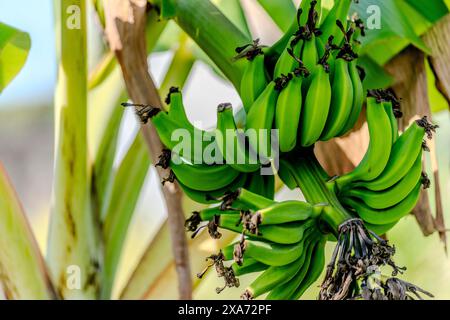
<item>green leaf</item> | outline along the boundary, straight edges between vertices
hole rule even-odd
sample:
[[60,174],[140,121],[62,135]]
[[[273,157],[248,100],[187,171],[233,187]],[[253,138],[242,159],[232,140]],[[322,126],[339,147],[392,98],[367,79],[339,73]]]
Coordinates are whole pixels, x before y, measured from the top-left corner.
[[[367,27],[367,36],[362,39],[363,45],[368,46],[363,50],[368,51],[373,47],[378,45],[379,41],[383,41],[387,38],[397,37],[406,39],[419,49],[429,54],[429,50],[425,44],[415,32],[408,20],[402,12],[398,3],[398,1],[377,1],[376,6],[379,10],[380,17],[373,15],[373,12],[367,10],[369,6],[373,6],[373,1],[369,0],[360,0],[359,3],[352,3],[352,10],[354,10],[362,20],[366,22]],[[381,24],[379,29],[371,28],[370,22],[378,18],[380,19]],[[370,49],[366,48],[370,45]]]
[[388,74],[386,72],[383,67],[382,67],[374,61],[368,56],[362,56],[358,61],[358,65],[364,69],[366,74],[366,78],[365,78],[363,83],[364,87],[364,90],[380,88],[388,88],[392,84],[394,79]]
[[8,299],[54,299],[56,295],[50,282],[45,263],[24,213],[21,205],[14,190],[7,177],[3,167],[0,162],[0,270],[0,292],[3,286],[3,291]]
[[449,12],[449,11],[444,1],[440,0],[432,0],[434,1],[426,0],[405,0],[408,4],[412,6],[416,11],[425,17],[429,21],[433,23],[437,22],[439,20]]
[[161,18],[165,19],[169,19],[174,17],[176,13],[176,9],[174,4],[174,0],[162,0],[161,7]]
[[110,201],[106,210],[106,218],[104,224],[103,234],[105,249],[105,257],[101,298],[105,299],[109,299],[114,282],[115,275],[130,221],[134,212],[150,163],[149,153],[142,135],[139,132],[122,162],[114,178]]
[[240,0],[215,0],[213,1],[223,14],[232,22],[238,27],[240,31],[244,33],[246,36],[251,37],[251,34]]
[[293,0],[279,0],[275,1],[271,0],[258,0],[258,2],[270,16],[277,26],[280,28],[282,32],[286,32],[291,28],[292,22],[296,17],[296,9],[292,1]]
[[6,86],[12,81],[22,68],[26,61],[31,44],[31,40],[28,34],[5,24],[0,22],[0,94]]

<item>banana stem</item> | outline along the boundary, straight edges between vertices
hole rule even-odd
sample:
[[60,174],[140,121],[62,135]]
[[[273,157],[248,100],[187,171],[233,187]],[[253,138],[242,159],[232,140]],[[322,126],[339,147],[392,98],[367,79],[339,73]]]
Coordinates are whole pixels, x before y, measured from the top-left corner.
[[312,204],[326,204],[326,206],[322,213],[321,218],[327,225],[333,234],[337,236],[339,227],[342,223],[350,219],[354,218],[341,204],[335,194],[334,182],[330,181],[329,177],[325,172],[316,158],[313,152],[305,152],[305,154],[297,155],[296,158],[289,159],[294,169],[292,173],[297,184],[308,202]]

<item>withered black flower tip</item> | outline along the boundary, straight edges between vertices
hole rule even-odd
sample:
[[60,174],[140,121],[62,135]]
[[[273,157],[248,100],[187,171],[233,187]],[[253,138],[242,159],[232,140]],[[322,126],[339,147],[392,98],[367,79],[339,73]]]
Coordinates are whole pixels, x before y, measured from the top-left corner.
[[421,184],[422,182],[423,189],[427,189],[430,188],[431,184],[431,182],[428,176],[425,172],[422,172],[421,175]]
[[223,112],[228,109],[231,109],[232,108],[232,104],[230,103],[223,103],[219,104],[217,108],[217,112]]
[[425,129],[426,134],[428,139],[431,140],[433,136],[433,133],[435,133],[437,128],[439,128],[439,126],[438,125],[434,125],[428,121],[428,120],[427,116],[423,116],[421,119],[417,120],[416,121],[417,124]]
[[220,220],[220,216],[215,214],[212,220],[208,222],[207,227],[209,235],[214,239],[219,239],[223,236],[222,235],[218,230]]
[[423,140],[422,143],[422,150],[428,152],[430,152],[430,150],[427,144],[426,140]]
[[163,149],[161,154],[159,155],[158,159],[159,159],[155,166],[158,166],[164,169],[165,169],[169,168],[170,164],[171,154],[171,150],[167,149]]
[[173,171],[171,170],[168,177],[164,178],[163,178],[162,182],[161,182],[163,186],[168,182],[170,183],[174,183],[176,179],[176,177]]
[[186,229],[186,231],[195,232],[202,221],[200,216],[200,212],[196,211],[193,211],[191,216],[187,219],[186,218],[185,223],[184,225]]
[[244,300],[253,300],[253,296],[251,292],[249,290],[245,290],[245,292],[241,295],[241,299]]
[[264,55],[262,48],[265,47],[259,44],[260,40],[259,38],[254,40],[252,41],[254,42],[236,48],[235,51],[237,54],[234,58],[233,56],[233,61],[236,61],[242,58],[246,58],[247,60],[251,61],[256,57],[259,55]]
[[171,94],[175,93],[179,93],[180,91],[178,87],[176,87],[172,86],[169,90],[169,91],[165,99],[165,102],[168,106],[171,102]]
[[275,84],[275,90],[280,91],[281,91],[285,88],[286,88],[289,82],[292,78],[292,74],[290,72],[287,76],[283,74],[279,77],[274,80]]

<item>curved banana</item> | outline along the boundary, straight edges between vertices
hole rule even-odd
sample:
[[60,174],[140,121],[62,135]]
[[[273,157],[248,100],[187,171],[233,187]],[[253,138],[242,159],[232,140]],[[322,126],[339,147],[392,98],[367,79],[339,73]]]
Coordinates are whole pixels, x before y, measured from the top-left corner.
[[414,122],[398,139],[393,146],[389,159],[382,173],[374,180],[355,183],[355,186],[362,186],[374,191],[384,190],[394,185],[395,184],[406,175],[422,152],[422,143],[425,132],[425,129]]
[[382,173],[385,168],[390,156],[392,136],[389,119],[382,104],[377,102],[376,98],[370,97],[367,100],[367,121],[369,129],[370,141],[369,146],[362,161],[360,163],[353,171],[336,179],[335,183],[340,190],[353,181],[358,180],[370,181],[376,178]]
[[[254,299],[278,286],[282,286],[289,283],[296,275],[299,269],[301,269],[303,266],[307,256],[307,248],[304,249],[298,259],[286,265],[280,266],[271,266],[250,284],[246,289],[243,295],[244,299]],[[311,238],[306,239],[308,242],[313,241]],[[309,242],[308,245],[309,248]]]
[[240,174],[240,172],[227,165],[211,165],[199,164],[201,165],[191,164],[176,154],[172,154],[170,165],[171,169],[179,182],[192,189],[202,191],[211,191],[223,188],[232,183]]
[[270,206],[255,212],[254,215],[258,215],[258,220],[260,221],[260,225],[272,225],[291,222],[301,221],[317,217],[322,211],[322,207],[318,206],[313,206],[306,202],[291,200],[288,201],[278,202]]
[[332,82],[332,90],[330,110],[324,130],[320,138],[321,140],[326,141],[339,135],[344,128],[347,121],[352,111],[354,90],[352,81],[349,72],[348,62],[342,58],[338,58],[335,62],[334,67],[334,74]]
[[260,165],[257,160],[257,156],[246,150],[245,143],[244,134],[240,132],[236,125],[233,114],[233,110],[231,104],[220,104],[217,109],[217,128],[215,136],[216,138],[216,143],[223,157],[228,165],[241,172],[253,172],[259,169]]
[[393,146],[399,136],[398,125],[397,119],[394,112],[393,107],[391,102],[385,102],[383,103],[386,113],[387,113],[391,124],[392,136],[392,144]]
[[310,241],[307,248],[302,255],[304,258],[303,262],[301,266],[297,271],[293,278],[287,283],[281,284],[283,285],[278,285],[267,295],[266,300],[287,300],[293,295],[304,279],[308,271],[311,260],[312,253],[316,245],[316,241]]
[[295,68],[299,66],[298,58],[300,59],[301,50],[303,45],[303,41],[294,35],[290,39],[286,47],[283,51],[278,59],[274,69],[273,78],[274,79],[281,77],[282,75],[286,75],[292,72]]
[[262,196],[258,193],[253,192],[246,188],[241,188],[236,191],[236,195],[231,205],[235,208],[246,210],[250,209],[251,210],[256,210],[263,209],[272,205],[276,203],[276,202],[269,198]]
[[276,88],[275,82],[270,82],[261,94],[253,104],[247,116],[246,125],[246,134],[251,130],[253,134],[248,135],[249,143],[250,145],[259,156],[267,159],[271,153],[271,131],[274,120],[277,100],[279,92]]
[[312,33],[310,39],[305,39],[302,51],[301,58],[302,61],[307,70],[309,70],[312,74],[315,70],[319,61],[318,49],[316,45],[316,36]]
[[244,256],[252,258],[270,266],[283,266],[291,263],[299,259],[302,253],[305,246],[304,240],[294,244],[287,245],[272,243],[260,241],[249,240],[245,240],[244,245]]
[[257,98],[263,91],[266,87],[269,81],[269,79],[265,65],[265,57],[262,52],[251,60],[248,60],[247,65],[244,70],[240,85],[240,96],[244,107],[246,112],[248,113],[252,105]]
[[302,86],[303,80],[301,75],[294,77],[288,84],[286,88],[282,90],[277,100],[275,122],[275,126],[278,130],[279,138],[279,147],[281,152],[288,152],[293,150],[297,144],[298,129],[300,120],[300,116],[302,108]]
[[309,287],[318,279],[322,272],[324,268],[325,264],[325,247],[326,241],[324,237],[316,245],[312,254],[310,265],[306,275],[299,287],[298,286],[294,293],[290,298],[290,299],[294,300],[298,300]]
[[251,258],[248,258],[243,261],[242,265],[237,264],[236,262],[231,265],[233,271],[235,276],[241,276],[247,274],[259,272],[266,270],[271,267]]
[[365,188],[355,188],[345,192],[345,196],[354,197],[358,198],[364,201],[365,204],[374,209],[385,209],[393,206],[399,203],[409,195],[413,190],[421,179],[422,169],[422,158],[420,155],[416,160],[411,169],[399,182],[386,190],[376,191],[369,190]]
[[370,207],[360,200],[352,198],[343,198],[342,202],[349,206],[353,208],[363,220],[371,224],[376,225],[384,225],[396,222],[403,217],[411,212],[411,211],[416,205],[419,198],[422,184],[420,182],[416,184],[413,190],[406,198],[396,205],[392,207],[384,209],[378,210]]
[[222,188],[216,190],[208,191],[201,191],[190,188],[185,185],[179,181],[180,186],[186,195],[192,200],[198,203],[205,204],[212,204],[221,202],[221,197],[226,194],[234,192],[240,188],[244,186],[245,183],[248,178],[247,174],[242,173],[230,184]]
[[255,226],[258,234],[255,234],[255,231],[250,232],[243,227],[241,223],[241,219],[240,215],[232,214],[220,214],[218,222],[218,227],[239,233],[243,233],[253,239],[267,240],[279,244],[288,245],[300,242],[309,231],[315,229],[315,221],[304,221],[287,223],[272,225]]

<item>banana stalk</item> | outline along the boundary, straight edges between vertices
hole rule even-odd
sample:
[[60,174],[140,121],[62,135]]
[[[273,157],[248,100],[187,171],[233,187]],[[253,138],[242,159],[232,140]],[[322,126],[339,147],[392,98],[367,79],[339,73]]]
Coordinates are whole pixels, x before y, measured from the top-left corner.
[[2,236],[0,238],[0,287],[7,299],[30,299],[32,300],[55,299],[57,295],[51,283],[43,257],[42,257],[22,207],[5,172],[3,167],[0,162],[0,233]]
[[[92,210],[89,196],[90,188],[88,161],[87,122],[87,53],[86,40],[87,36],[86,17],[86,2],[82,0],[63,0],[57,2],[56,6],[59,64],[58,81],[55,100],[55,137],[55,161],[52,208],[48,242],[48,254],[47,258],[51,275],[56,287],[62,298],[71,299],[94,299],[98,297],[99,289],[99,278],[102,261],[98,260],[101,255],[99,248],[99,231]],[[71,16],[67,13],[70,6],[79,9]],[[68,19],[74,19],[70,25]]]

